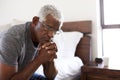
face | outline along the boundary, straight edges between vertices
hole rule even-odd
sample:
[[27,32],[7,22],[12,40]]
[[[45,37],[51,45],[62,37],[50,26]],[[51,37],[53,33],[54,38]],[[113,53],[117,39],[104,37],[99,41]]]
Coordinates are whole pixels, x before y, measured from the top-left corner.
[[51,40],[52,37],[53,39],[54,34],[59,30],[60,22],[55,19],[55,18],[50,15],[49,14],[46,18],[46,21],[42,22],[41,21],[39,26],[40,26],[39,30],[36,31],[36,34],[38,42],[42,43],[47,42]]

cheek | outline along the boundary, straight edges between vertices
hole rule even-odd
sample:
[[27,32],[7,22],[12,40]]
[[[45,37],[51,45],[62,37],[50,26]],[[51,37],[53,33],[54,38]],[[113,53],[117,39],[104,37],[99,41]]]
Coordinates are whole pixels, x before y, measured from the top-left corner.
[[39,31],[41,32],[37,32],[37,38],[38,40],[43,39],[47,37],[47,35],[46,31]]
[[45,34],[41,31],[42,32],[37,32],[37,38],[39,39],[43,37],[44,35]]

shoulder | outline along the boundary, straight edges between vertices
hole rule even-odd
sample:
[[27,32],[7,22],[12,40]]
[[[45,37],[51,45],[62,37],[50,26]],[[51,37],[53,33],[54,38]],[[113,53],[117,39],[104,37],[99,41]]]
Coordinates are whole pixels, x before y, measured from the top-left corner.
[[4,41],[8,40],[6,41],[13,40],[23,40],[26,33],[27,27],[27,26],[30,27],[27,25],[31,23],[26,22],[28,23],[23,24],[15,25],[9,28],[8,30],[3,33],[5,34],[2,34],[1,39],[2,41],[6,40]]
[[10,33],[16,33],[16,34],[21,32],[25,32],[27,25],[28,27],[28,22],[24,23],[26,24],[21,24],[15,25],[10,28],[9,28],[7,32]]
[[12,36],[24,35],[27,30],[27,27],[30,27],[30,25],[32,23],[28,22],[24,23],[26,24],[21,24],[12,26],[12,27],[7,30],[6,34],[8,34]]

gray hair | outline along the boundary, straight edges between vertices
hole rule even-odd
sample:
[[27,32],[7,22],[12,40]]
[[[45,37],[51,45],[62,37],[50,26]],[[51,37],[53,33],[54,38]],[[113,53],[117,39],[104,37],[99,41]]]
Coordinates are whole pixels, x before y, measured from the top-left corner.
[[59,8],[58,10],[55,6],[51,5],[44,5],[41,9],[39,13],[40,20],[41,22],[46,20],[46,17],[49,13],[51,15],[57,20],[61,22],[60,27],[61,28],[63,21],[63,17],[60,11],[59,12]]

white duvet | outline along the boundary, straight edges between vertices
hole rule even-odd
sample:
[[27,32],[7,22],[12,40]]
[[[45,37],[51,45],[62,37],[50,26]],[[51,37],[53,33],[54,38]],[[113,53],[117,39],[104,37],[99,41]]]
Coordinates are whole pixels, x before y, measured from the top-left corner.
[[81,67],[83,64],[80,58],[76,57],[71,57],[71,58],[57,59],[55,61],[55,65],[58,71],[58,73],[55,79],[56,80],[77,80],[78,77],[79,79],[81,71]]

